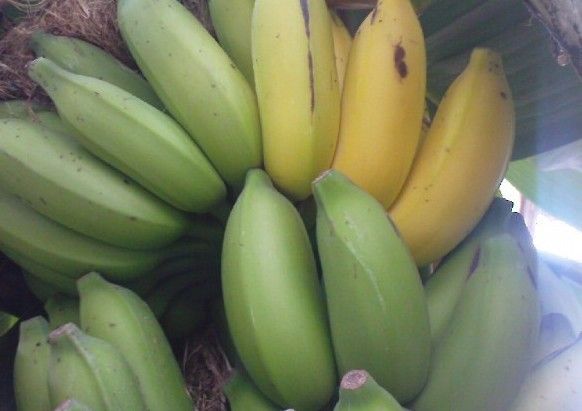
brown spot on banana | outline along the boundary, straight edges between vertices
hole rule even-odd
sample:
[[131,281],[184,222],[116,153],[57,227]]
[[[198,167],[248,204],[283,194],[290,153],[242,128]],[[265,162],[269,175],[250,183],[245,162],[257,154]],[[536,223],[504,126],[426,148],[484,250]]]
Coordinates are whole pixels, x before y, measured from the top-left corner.
[[479,246],[476,250],[472,260],[471,263],[468,274],[467,279],[471,277],[476,270],[478,266],[481,254],[481,249]]
[[406,54],[406,50],[402,46],[400,41],[394,48],[394,63],[401,80],[407,77],[408,73],[408,67],[405,61]]
[[308,5],[308,0],[299,0],[305,27],[305,31],[308,42],[308,55],[307,55],[309,75],[311,101],[310,102],[311,106],[310,107],[313,114],[315,106],[314,72],[313,63],[313,58],[310,45],[310,17]]

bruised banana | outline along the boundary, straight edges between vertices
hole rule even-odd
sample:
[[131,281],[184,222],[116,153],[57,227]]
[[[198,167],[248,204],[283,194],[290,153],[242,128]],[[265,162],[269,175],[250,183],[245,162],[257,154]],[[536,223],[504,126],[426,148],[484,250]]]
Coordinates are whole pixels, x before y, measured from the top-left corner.
[[68,323],[73,323],[79,326],[80,325],[79,306],[79,299],[58,293],[51,296],[44,304],[44,308],[49,318],[49,325],[51,330],[54,330]]
[[254,86],[254,78],[251,47],[251,27],[254,4],[255,0],[208,0],[208,6],[213,26],[222,47],[234,62],[245,77],[251,86]]
[[337,141],[340,116],[340,98],[334,54],[334,46],[329,13],[324,0],[281,1],[277,0],[256,0],[253,17],[252,32],[252,47],[255,84],[261,119],[265,168],[276,187],[294,200],[303,200],[311,194],[311,181],[331,165]]
[[[73,230],[109,244],[130,249],[152,249],[166,246],[175,241],[189,230],[190,223],[185,214],[175,209],[100,160],[85,149],[70,136],[46,129],[44,122],[38,125],[21,119],[0,119],[0,133],[3,137],[0,141],[0,186],[23,199],[38,212]],[[46,112],[52,116],[57,114]]]
[[69,398],[75,398],[88,406],[95,411],[142,411],[146,408],[139,389],[138,381],[120,352],[114,346],[107,342],[83,333],[74,323],[68,323],[51,332],[48,337],[51,350],[48,372],[48,384],[51,403],[54,408]]
[[425,141],[416,158],[410,174],[397,200],[389,209],[389,214],[409,247],[418,265],[422,266],[440,259],[462,241],[475,226],[486,211],[504,175],[511,153],[514,139],[515,117],[511,94],[503,69],[500,55],[490,50],[479,48],[472,52],[468,65],[448,89],[439,106]]
[[97,78],[118,86],[160,110],[164,110],[163,105],[149,84],[138,74],[122,63],[110,54],[98,47],[77,38],[53,35],[42,31],[37,31],[31,36],[30,45],[37,57],[45,57],[67,70],[73,73]]
[[331,25],[334,44],[335,59],[336,65],[338,83],[340,94],[342,94],[346,69],[350,50],[352,42],[352,37],[344,23],[338,15],[334,11],[330,9]]
[[294,205],[274,188],[268,176],[262,169],[249,170],[243,191],[236,201],[227,223],[222,256],[222,284],[226,315],[231,336],[242,363],[257,386],[269,399],[279,406],[301,410],[318,410],[327,403],[332,395],[337,380],[322,291],[318,281],[314,257],[305,227]]
[[145,403],[144,409],[152,411],[193,411],[193,403],[187,392],[184,380],[179,366],[168,342],[156,318],[146,303],[131,290],[111,283],[105,280],[97,273],[90,273],[77,280],[80,298],[80,316],[83,330],[93,336],[107,341],[117,348],[125,358],[139,382],[139,386]]
[[387,216],[383,207],[376,199],[350,181],[338,171],[330,170],[314,181],[314,194],[317,206],[317,240],[323,275],[332,339],[338,371],[342,374],[354,369],[366,369],[377,382],[401,402],[412,400],[421,390],[425,383],[428,371],[431,347],[428,308],[418,270],[405,245]]
[[28,75],[44,89],[54,102],[62,119],[77,131],[75,138],[89,151],[130,177],[156,195],[179,209],[192,212],[205,212],[223,200],[226,193],[224,184],[215,170],[197,146],[180,126],[172,118],[124,90],[105,81],[68,72],[46,58],[39,57],[28,65]]
[[535,275],[528,266],[527,260],[516,239],[506,232],[488,238],[480,245],[480,254],[477,265],[465,282],[465,286],[446,329],[434,348],[427,384],[421,393],[409,407],[417,411],[470,411],[507,410],[515,397],[528,372],[537,339],[540,321],[540,308],[536,290]]
[[364,370],[352,370],[345,374],[341,381],[339,393],[339,402],[334,406],[334,411],[404,411],[404,409],[392,395],[378,384],[368,372]]
[[426,58],[424,38],[420,24],[410,0],[381,0],[360,26],[355,36],[350,50],[342,95],[341,122],[337,149],[332,167],[340,171],[356,184],[371,194],[387,208],[395,200],[405,181],[411,167],[420,137],[424,105],[426,82]]
[[117,19],[121,34],[137,64],[168,110],[195,140],[227,184],[237,189],[243,186],[246,171],[253,167],[260,167],[262,160],[260,125],[256,99],[251,87],[226,53],[194,16],[178,0],[119,0],[117,4]]
[[42,317],[38,316],[20,323],[20,329],[19,340],[15,357],[13,377],[15,398],[18,411],[46,411],[51,410],[49,391],[47,382],[50,347],[47,340],[49,332],[48,322]]
[[186,252],[195,245],[185,242],[179,242],[163,249],[149,250],[131,250],[112,246],[77,233],[51,220],[36,212],[25,203],[14,196],[0,190],[0,237],[2,241],[0,249],[8,255],[14,255],[16,263],[20,256],[35,264],[74,279],[92,270],[99,270],[109,278],[121,282],[132,280],[150,272],[163,261]]
[[228,401],[230,411],[280,411],[280,409],[262,394],[245,372],[236,369],[229,378],[223,387],[223,391]]

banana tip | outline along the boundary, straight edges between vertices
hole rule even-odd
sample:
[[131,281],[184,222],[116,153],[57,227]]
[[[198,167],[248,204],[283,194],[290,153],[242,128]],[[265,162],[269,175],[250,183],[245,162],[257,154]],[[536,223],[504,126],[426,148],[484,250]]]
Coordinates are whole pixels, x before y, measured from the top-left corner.
[[368,371],[362,370],[352,370],[345,374],[342,379],[341,384],[341,389],[348,390],[354,390],[358,389],[366,383],[369,377]]
[[73,323],[69,322],[59,327],[54,330],[48,335],[48,339],[49,343],[53,343],[57,341],[62,337],[66,335],[72,335],[78,332],[78,327]]

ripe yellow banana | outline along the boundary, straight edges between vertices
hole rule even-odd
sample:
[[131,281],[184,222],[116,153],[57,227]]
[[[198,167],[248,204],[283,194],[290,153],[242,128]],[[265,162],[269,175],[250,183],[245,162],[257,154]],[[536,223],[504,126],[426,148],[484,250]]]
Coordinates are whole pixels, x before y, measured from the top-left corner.
[[138,65],[168,110],[198,144],[224,180],[231,186],[238,188],[243,186],[246,170],[262,165],[260,125],[256,99],[252,89],[244,77],[221,47],[192,14],[178,0],[118,0],[117,16],[121,34]]
[[409,247],[418,265],[422,266],[439,259],[454,248],[475,226],[488,208],[503,177],[510,157],[514,139],[515,118],[511,94],[503,69],[501,58],[497,53],[486,49],[474,49],[467,67],[453,83],[442,100],[425,141],[416,158],[409,177],[398,198],[389,210],[389,214]]
[[213,25],[219,41],[221,45],[228,54],[251,85],[254,85],[254,78],[251,47],[251,28],[253,9],[255,0],[209,0],[208,5]]
[[330,9],[331,23],[332,32],[334,43],[335,58],[339,90],[341,96],[343,89],[344,81],[347,64],[352,41],[352,37],[350,33],[342,20],[334,11]]
[[426,59],[423,33],[414,9],[409,0],[379,0],[377,5],[358,29],[350,50],[342,98],[341,124],[338,145],[332,167],[337,169],[359,186],[371,194],[387,208],[398,194],[409,172],[420,137],[426,85]]
[[256,89],[261,118],[265,167],[276,187],[295,200],[306,199],[311,193],[311,181],[330,166],[337,142],[340,114],[340,99],[335,62],[331,20],[324,0],[281,1],[277,0],[256,0],[253,17],[252,36],[252,47]]

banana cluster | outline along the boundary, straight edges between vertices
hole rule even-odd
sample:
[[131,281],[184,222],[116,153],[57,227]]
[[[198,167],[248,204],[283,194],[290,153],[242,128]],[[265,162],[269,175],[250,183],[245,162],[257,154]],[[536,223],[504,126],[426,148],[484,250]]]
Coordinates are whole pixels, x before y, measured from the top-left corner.
[[178,0],[118,0],[117,17],[120,32],[143,77],[90,43],[44,33],[35,33],[30,45],[38,57],[28,65],[28,75],[47,93],[57,109],[14,102],[0,104],[0,250],[22,268],[28,287],[43,301],[51,323],[39,317],[23,322],[15,368],[15,386],[19,410],[192,410],[193,405],[167,340],[184,339],[211,322],[235,372],[222,388],[233,411],[294,409],[298,411],[337,410],[508,410],[523,385],[535,354],[540,320],[537,286],[537,256],[522,217],[495,195],[512,153],[515,123],[513,102],[499,53],[485,48],[473,49],[427,125],[426,105],[427,61],[422,29],[411,0],[380,0],[353,36],[324,0],[208,0],[217,41]]

